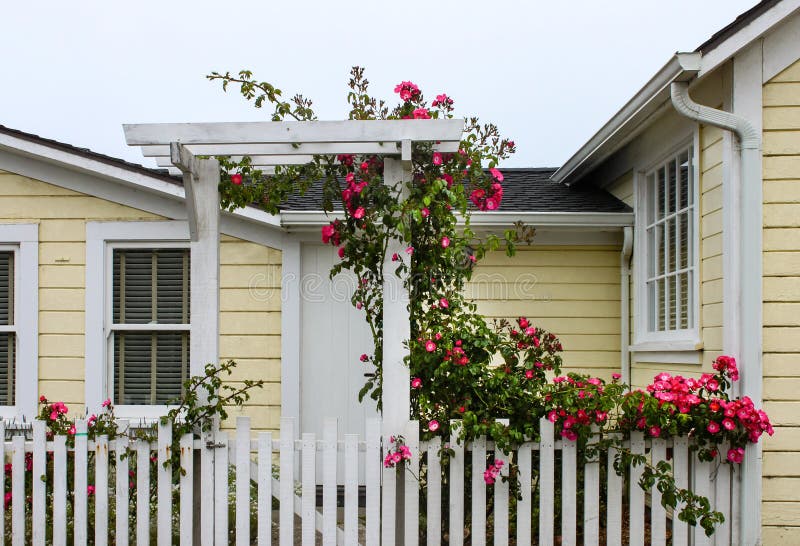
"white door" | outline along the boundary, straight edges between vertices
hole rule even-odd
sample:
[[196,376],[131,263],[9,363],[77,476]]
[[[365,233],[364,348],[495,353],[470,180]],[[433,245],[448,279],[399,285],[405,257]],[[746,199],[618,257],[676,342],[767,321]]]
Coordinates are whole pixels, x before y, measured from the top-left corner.
[[[340,261],[333,246],[306,244],[301,249],[301,371],[301,432],[314,432],[318,439],[322,439],[324,418],[336,416],[339,420],[340,440],[344,434],[355,433],[363,439],[366,419],[377,416],[376,406],[368,396],[360,403],[357,395],[365,381],[365,373],[373,372],[373,366],[360,361],[360,354],[372,354],[373,340],[364,312],[354,308],[350,301],[357,282],[355,276],[348,272],[343,272],[330,280],[329,273],[333,264]],[[344,467],[340,465],[339,474],[341,480]]]

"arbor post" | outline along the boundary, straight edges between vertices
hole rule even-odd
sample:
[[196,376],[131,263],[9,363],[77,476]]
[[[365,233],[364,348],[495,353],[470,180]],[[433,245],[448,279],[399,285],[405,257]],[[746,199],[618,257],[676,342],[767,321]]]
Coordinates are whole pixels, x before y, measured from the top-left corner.
[[[394,274],[398,263],[390,261],[394,252],[409,261],[412,256],[406,253],[407,243],[393,239],[388,243],[383,265],[383,312],[382,417],[383,455],[389,449],[388,438],[405,430],[410,414],[410,372],[404,361],[407,351],[404,343],[410,336],[409,295],[404,283],[405,278]],[[382,520],[384,525],[382,545],[405,544],[403,533],[403,479],[399,479],[396,468],[386,468],[383,472],[383,506],[395,506],[394,517],[383,515]],[[392,186],[411,177],[410,155],[408,160],[400,161],[388,158],[384,160],[384,183]],[[398,199],[403,200],[408,193],[402,188]],[[391,501],[388,496],[395,497]]]
[[[190,321],[192,325],[189,343],[190,351],[190,376],[202,375],[206,364],[219,362],[219,277],[220,201],[218,188],[220,180],[220,163],[214,159],[198,159],[180,143],[172,142],[170,148],[172,163],[182,171],[190,235]],[[202,501],[202,497],[209,493],[208,488],[213,486],[213,479],[201,472],[200,455],[199,450],[194,458],[195,468],[194,476],[195,504],[200,504],[200,510],[195,510],[193,535],[195,544],[203,543],[214,536],[214,504]],[[215,422],[204,440],[213,444],[220,423]],[[207,393],[200,391],[199,396],[203,404]],[[210,498],[214,498],[212,489]]]

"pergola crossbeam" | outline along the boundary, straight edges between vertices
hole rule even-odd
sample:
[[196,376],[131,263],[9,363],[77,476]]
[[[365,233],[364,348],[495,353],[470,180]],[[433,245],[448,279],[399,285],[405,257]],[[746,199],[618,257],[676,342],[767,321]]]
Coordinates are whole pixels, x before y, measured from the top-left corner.
[[231,156],[235,162],[247,155],[251,160],[251,165],[257,168],[308,163],[316,155],[337,155],[341,154],[399,156],[404,160],[410,160],[411,143],[415,141],[430,142],[434,150],[450,154],[458,150],[464,123],[461,119],[440,120],[398,120],[281,122],[128,124],[124,126],[127,144],[141,147],[144,156],[154,158],[158,166],[170,169],[173,165],[169,143],[178,142],[195,156]]

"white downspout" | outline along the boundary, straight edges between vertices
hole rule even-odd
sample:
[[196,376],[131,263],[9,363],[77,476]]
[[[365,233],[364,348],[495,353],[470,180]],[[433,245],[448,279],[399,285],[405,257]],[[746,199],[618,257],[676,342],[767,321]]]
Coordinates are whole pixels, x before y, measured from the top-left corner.
[[630,227],[624,227],[623,232],[623,244],[620,257],[621,295],[621,325],[620,329],[621,343],[621,367],[620,371],[623,383],[630,385],[631,381],[630,344],[630,278],[631,274],[630,261],[633,249],[633,229]]
[[[741,314],[738,318],[740,337],[740,355],[734,355],[740,363],[741,373],[741,395],[750,397],[756,406],[760,406],[762,401],[762,189],[760,166],[761,135],[749,121],[739,116],[695,103],[689,96],[687,82],[672,82],[671,87],[672,103],[678,113],[696,121],[731,131],[738,137],[741,162],[740,184],[741,188],[740,211],[739,265],[741,284]],[[752,444],[747,447],[744,461],[741,466],[742,473],[740,502],[741,544],[748,546],[761,544],[761,444]]]

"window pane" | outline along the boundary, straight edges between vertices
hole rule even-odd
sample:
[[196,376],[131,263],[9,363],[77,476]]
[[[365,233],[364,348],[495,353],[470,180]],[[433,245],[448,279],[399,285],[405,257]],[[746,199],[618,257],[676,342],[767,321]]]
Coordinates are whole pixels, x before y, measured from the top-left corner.
[[680,269],[684,269],[687,268],[689,264],[689,233],[688,224],[690,216],[688,212],[678,216],[679,224]]
[[676,258],[676,231],[675,218],[666,221],[667,239],[667,246],[665,260],[667,265],[666,269],[669,273],[675,270]]
[[677,186],[676,179],[677,181],[676,162],[672,159],[668,164],[668,173],[667,186],[668,190],[667,213],[674,213],[676,209],[677,193]]
[[657,308],[655,310],[657,314],[658,321],[658,325],[657,329],[660,331],[665,331],[665,292],[666,284],[663,279],[656,282],[656,287],[657,285],[658,302]]
[[656,316],[657,313],[656,304],[658,300],[658,281],[652,281],[647,283],[648,308],[650,311],[648,319],[648,329],[652,331],[656,330],[657,323]]
[[680,154],[678,160],[680,171],[680,208],[686,208],[690,203],[689,198],[691,197],[690,192],[689,180],[690,172],[689,153],[688,150]]
[[665,271],[664,260],[665,249],[664,246],[664,234],[663,223],[656,226],[655,232],[656,234],[656,246],[654,250],[654,257],[656,261],[656,270],[659,275],[663,275]]
[[672,330],[676,329],[677,307],[676,296],[677,298],[676,281],[676,276],[670,276],[667,283],[668,289],[668,295],[667,295],[669,304],[668,315],[669,322],[668,323],[668,329]]
[[135,249],[135,250],[114,250],[113,285],[114,323],[143,324],[151,323],[170,324],[189,324],[189,249]]
[[14,280],[14,252],[0,252],[0,325],[9,325],[13,324],[13,298],[14,288],[13,284]]
[[668,198],[666,187],[666,172],[664,167],[657,169],[657,184],[658,188],[657,209],[657,218],[663,218],[666,207],[666,201]]
[[157,252],[158,259],[157,282],[157,323],[189,324],[189,249],[170,249]]
[[188,378],[189,336],[187,332],[116,332],[114,336],[114,381],[115,403],[120,404],[164,404],[180,395],[182,384]]
[[15,357],[15,335],[12,333],[0,333],[0,405],[14,405],[15,381],[14,373]]
[[688,272],[679,275],[680,297],[680,328],[685,329],[689,328],[689,275]]

